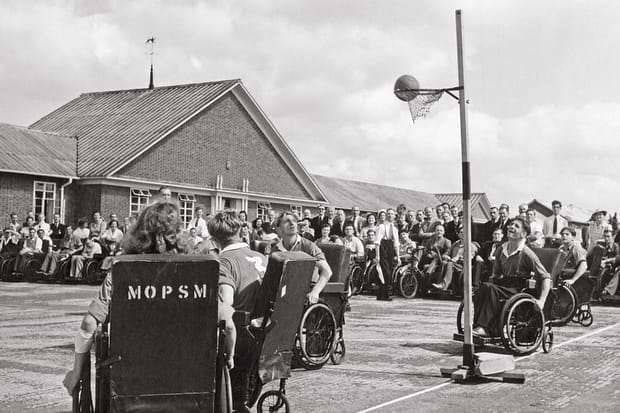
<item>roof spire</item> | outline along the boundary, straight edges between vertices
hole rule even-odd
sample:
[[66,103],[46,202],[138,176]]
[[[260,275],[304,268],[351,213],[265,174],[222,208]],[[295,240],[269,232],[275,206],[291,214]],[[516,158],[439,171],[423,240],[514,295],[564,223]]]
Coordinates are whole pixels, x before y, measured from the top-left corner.
[[147,39],[145,43],[148,44],[150,43],[150,55],[150,71],[149,84],[148,88],[153,90],[154,86],[153,75],[153,64],[154,46],[156,38],[153,35],[151,38]]

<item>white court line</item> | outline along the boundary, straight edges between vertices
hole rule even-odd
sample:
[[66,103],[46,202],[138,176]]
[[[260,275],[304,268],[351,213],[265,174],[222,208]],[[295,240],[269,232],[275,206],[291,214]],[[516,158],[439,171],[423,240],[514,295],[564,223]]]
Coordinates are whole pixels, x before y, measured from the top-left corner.
[[[366,413],[374,411],[390,405],[434,391],[447,386],[447,385],[452,384],[452,380],[448,378],[448,381],[420,391],[374,406],[358,412],[359,413]],[[614,328],[620,326],[620,322],[617,323],[571,339],[554,346],[554,348],[557,348],[603,332]],[[536,352],[526,356],[521,357],[515,360],[515,363],[519,361],[533,356],[541,352]]]

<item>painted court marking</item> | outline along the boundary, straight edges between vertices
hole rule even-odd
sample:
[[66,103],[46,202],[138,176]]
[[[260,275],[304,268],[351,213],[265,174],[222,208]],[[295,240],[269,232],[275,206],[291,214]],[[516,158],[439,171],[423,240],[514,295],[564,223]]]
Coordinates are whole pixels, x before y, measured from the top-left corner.
[[[452,384],[452,380],[448,379],[446,382],[398,398],[357,412],[360,413],[367,413],[392,405],[402,401],[416,397],[442,388]],[[586,338],[620,326],[620,321],[618,323],[605,327],[599,329],[591,332],[568,340],[554,346],[554,348],[558,348]],[[535,352],[535,353],[515,359],[515,363],[522,360],[542,353],[540,352]]]

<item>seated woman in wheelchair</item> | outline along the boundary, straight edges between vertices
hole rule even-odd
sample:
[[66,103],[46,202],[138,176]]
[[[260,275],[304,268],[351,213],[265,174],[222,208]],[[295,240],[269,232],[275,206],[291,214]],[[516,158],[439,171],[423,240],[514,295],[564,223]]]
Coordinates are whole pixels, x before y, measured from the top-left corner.
[[435,227],[435,233],[426,243],[424,252],[419,263],[421,271],[422,269],[428,276],[434,273],[441,262],[442,256],[448,253],[451,247],[451,241],[445,237],[445,228],[440,224]]
[[587,253],[575,239],[576,233],[575,229],[569,227],[565,227],[560,232],[562,245],[558,248],[567,255],[567,259],[563,269],[560,275],[561,280],[568,285],[572,285],[587,271],[587,263],[586,259]]
[[529,224],[520,217],[516,217],[509,223],[507,232],[508,240],[497,249],[492,276],[488,282],[483,283],[473,297],[474,309],[474,325],[473,334],[480,336],[488,336],[499,329],[499,319],[502,306],[502,301],[518,293],[528,286],[527,280],[533,275],[537,283],[541,283],[540,295],[537,299],[538,306],[542,309],[551,287],[550,276],[536,255],[526,244],[526,239],[530,232]]
[[[182,220],[179,215],[179,208],[176,203],[165,201],[158,201],[143,209],[138,219],[122,242],[122,249],[125,254],[163,254],[175,252],[176,234],[182,227]],[[63,384],[71,395],[79,382],[83,366],[90,355],[90,350],[98,324],[104,322],[108,316],[111,300],[112,282],[111,273],[108,273],[100,288],[97,296],[90,305],[87,313],[82,320],[80,328],[75,338],[75,356],[73,370],[67,373]]]

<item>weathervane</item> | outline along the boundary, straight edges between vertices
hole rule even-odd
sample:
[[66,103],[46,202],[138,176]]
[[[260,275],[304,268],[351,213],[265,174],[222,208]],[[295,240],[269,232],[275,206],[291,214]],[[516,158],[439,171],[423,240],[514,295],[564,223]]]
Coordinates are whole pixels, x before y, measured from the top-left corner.
[[150,56],[150,68],[149,89],[153,89],[154,88],[153,75],[153,63],[154,47],[156,39],[153,35],[152,37],[147,39],[145,43],[146,44],[150,44],[150,53],[148,53]]

